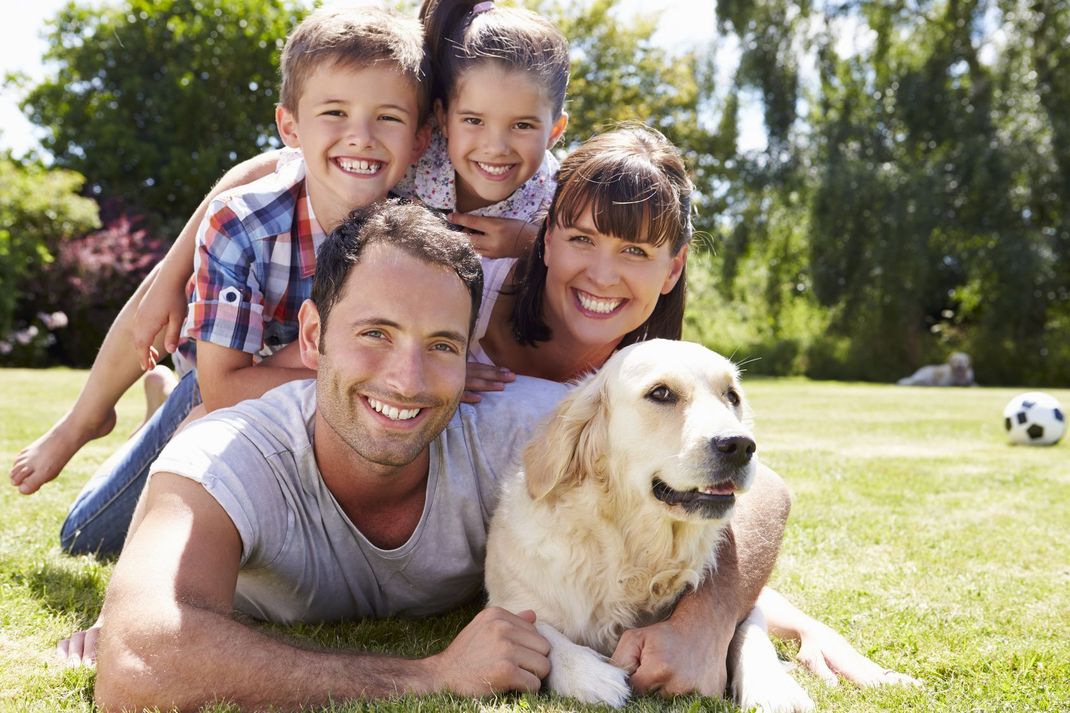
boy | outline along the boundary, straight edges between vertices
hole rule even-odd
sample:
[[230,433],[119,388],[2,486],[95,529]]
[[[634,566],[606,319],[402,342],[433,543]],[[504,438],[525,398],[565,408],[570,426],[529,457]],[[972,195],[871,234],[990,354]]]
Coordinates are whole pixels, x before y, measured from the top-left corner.
[[383,199],[425,148],[429,135],[422,38],[419,23],[367,8],[316,11],[289,36],[283,53],[281,101],[275,116],[281,137],[288,146],[302,149],[303,159],[289,163],[274,174],[228,192],[214,200],[197,236],[194,288],[185,330],[196,346],[197,371],[187,373],[155,416],[94,476],[73,505],[61,533],[61,543],[68,552],[118,552],[150,464],[191,410],[202,401],[208,411],[258,396],[284,382],[313,376],[300,365],[296,350],[284,348],[297,338],[297,310],[310,293],[316,253],[325,236],[352,210]]

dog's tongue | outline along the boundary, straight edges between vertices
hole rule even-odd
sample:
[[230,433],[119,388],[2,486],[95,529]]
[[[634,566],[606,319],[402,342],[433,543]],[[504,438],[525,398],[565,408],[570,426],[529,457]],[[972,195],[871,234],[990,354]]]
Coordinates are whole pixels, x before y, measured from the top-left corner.
[[736,487],[730,482],[727,481],[703,488],[702,487],[701,492],[711,495],[729,495],[734,494]]

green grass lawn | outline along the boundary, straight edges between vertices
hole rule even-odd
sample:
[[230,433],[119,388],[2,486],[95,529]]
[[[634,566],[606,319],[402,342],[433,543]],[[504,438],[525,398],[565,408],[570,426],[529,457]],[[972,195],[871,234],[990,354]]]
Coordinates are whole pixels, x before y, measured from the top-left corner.
[[[828,687],[800,669],[795,674],[823,711],[1070,711],[1070,465],[1070,442],[1047,448],[1010,447],[1002,438],[1001,411],[1016,389],[914,389],[890,386],[755,379],[748,383],[762,459],[783,475],[794,493],[795,504],[774,584],[805,610],[840,630],[852,643],[882,664],[924,679],[924,687],[860,690],[848,685]],[[20,496],[4,481],[0,497],[0,710],[90,710],[93,672],[66,669],[52,658],[56,639],[92,621],[101,603],[111,565],[88,557],[69,557],[59,553],[57,534],[68,504],[94,469],[138,422],[142,408],[141,392],[131,392],[122,403],[116,432],[84,449],[60,477],[33,497]],[[4,370],[0,372],[0,460],[5,474],[17,451],[43,431],[73,402],[86,372]],[[416,655],[439,650],[471,614],[471,610],[432,620],[304,627],[286,634],[327,646],[351,646]],[[537,696],[511,696],[480,702],[438,697],[335,709],[340,710],[573,710],[572,702]],[[670,703],[640,698],[631,710],[733,710],[706,699],[687,698]],[[1070,406],[1070,390],[1051,392]]]

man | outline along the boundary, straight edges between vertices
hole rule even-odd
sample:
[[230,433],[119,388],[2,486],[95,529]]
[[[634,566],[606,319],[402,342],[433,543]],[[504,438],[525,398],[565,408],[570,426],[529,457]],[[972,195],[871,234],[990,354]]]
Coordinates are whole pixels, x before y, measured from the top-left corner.
[[[504,394],[489,395],[479,407],[457,406],[464,387],[466,346],[482,291],[480,264],[465,239],[424,208],[391,202],[350,217],[321,248],[312,299],[301,308],[299,343],[303,364],[317,373],[315,381],[295,382],[200,420],[179,434],[157,462],[107,593],[98,653],[97,701],[103,709],[194,707],[213,700],[229,700],[243,707],[293,707],[341,699],[439,691],[478,696],[505,690],[537,690],[548,669],[548,643],[533,629],[534,613],[484,609],[442,653],[418,661],[348,652],[304,650],[262,634],[230,617],[233,608],[272,621],[333,620],[363,616],[416,615],[445,610],[477,594],[496,479],[516,464],[530,428],[554,405],[564,386],[521,379]],[[758,531],[758,537],[740,536],[739,555],[749,566],[736,568],[734,547],[723,551],[717,576],[680,602],[671,620],[624,634],[614,659],[633,671],[632,685],[641,691],[723,693],[725,651],[735,623],[752,605],[774,560],[788,501],[776,483],[765,483],[769,505],[742,513],[744,526]]]

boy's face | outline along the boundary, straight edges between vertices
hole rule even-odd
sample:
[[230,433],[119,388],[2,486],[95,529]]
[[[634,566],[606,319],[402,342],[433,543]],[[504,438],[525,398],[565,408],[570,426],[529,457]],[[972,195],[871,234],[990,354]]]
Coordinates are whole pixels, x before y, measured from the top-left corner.
[[296,115],[283,107],[277,107],[276,118],[280,135],[288,146],[302,149],[307,169],[307,183],[314,212],[321,227],[329,232],[353,209],[366,206],[384,198],[403,176],[408,166],[420,157],[427,144],[430,128],[420,123],[416,86],[394,68],[387,66],[348,68],[332,62],[316,68],[306,81],[299,99]]

